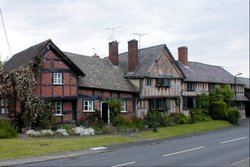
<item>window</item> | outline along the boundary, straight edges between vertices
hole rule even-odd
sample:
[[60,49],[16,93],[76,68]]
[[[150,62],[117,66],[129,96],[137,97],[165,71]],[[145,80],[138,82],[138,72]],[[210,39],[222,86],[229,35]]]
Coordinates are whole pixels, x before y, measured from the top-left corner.
[[121,102],[121,111],[122,113],[127,112],[127,103],[125,102]]
[[195,91],[195,84],[193,83],[189,83],[191,82],[187,83],[187,91]]
[[160,78],[156,79],[156,86],[161,87],[170,87],[171,85],[171,80],[167,78]]
[[211,90],[215,88],[216,88],[216,84],[212,83],[210,83],[209,86],[209,90]]
[[53,84],[62,84],[63,83],[62,78],[62,73],[53,73]]
[[197,107],[196,106],[196,101],[194,97],[183,97],[183,109],[186,110],[193,108]]
[[1,99],[1,103],[0,110],[1,108],[0,112],[3,114],[8,113],[8,99]]
[[54,102],[54,108],[55,106],[54,111],[54,115],[63,115],[62,110],[62,102],[60,101],[56,102]]
[[168,99],[151,99],[149,102],[149,106],[150,110],[165,111],[170,109],[170,100]]
[[93,104],[94,104],[93,100],[89,101],[90,100],[84,100],[83,103],[83,112],[94,112],[94,108]]
[[152,79],[147,77],[146,80],[146,84],[147,86],[151,86],[152,84]]

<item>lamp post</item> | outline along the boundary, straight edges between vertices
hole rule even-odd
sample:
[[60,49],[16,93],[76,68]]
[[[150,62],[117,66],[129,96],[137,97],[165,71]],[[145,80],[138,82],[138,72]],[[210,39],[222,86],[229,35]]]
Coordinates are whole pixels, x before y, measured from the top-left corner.
[[240,75],[242,75],[242,73],[239,73],[235,75],[234,78],[234,85],[235,97],[234,102],[235,100],[235,107],[236,105],[236,92],[237,94],[236,89],[236,77]]

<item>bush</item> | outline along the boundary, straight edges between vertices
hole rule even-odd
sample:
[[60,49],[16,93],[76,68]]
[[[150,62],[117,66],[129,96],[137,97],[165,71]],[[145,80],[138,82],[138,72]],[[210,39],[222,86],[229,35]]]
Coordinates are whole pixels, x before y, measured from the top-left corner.
[[124,116],[119,115],[117,116],[113,119],[113,125],[116,127],[124,127],[129,128],[130,126],[131,128],[132,122],[129,118]]
[[212,102],[210,105],[209,115],[213,118],[211,119],[218,120],[225,120],[227,115],[226,114],[226,103],[222,101],[218,101],[220,102]]
[[238,120],[240,117],[240,113],[238,109],[234,107],[232,107],[228,109],[227,112],[227,118],[226,119],[231,123],[237,125],[238,124]]
[[12,138],[17,137],[17,132],[15,128],[11,125],[10,121],[4,119],[0,119],[0,139],[7,138]]
[[173,119],[173,118],[168,115],[164,115],[161,120],[161,123],[160,121],[161,126],[166,127],[175,126],[176,124]]
[[211,120],[211,117],[208,115],[208,111],[205,109],[197,108],[193,108],[191,111],[191,115],[190,120],[191,118],[190,122],[193,123],[207,121]]
[[145,124],[147,128],[153,128],[160,127],[161,124],[159,123],[162,121],[162,117],[159,111],[148,111],[147,115],[144,117]]
[[146,129],[145,128],[145,124],[144,119],[135,117],[134,116],[131,120],[131,126],[132,128],[136,128],[140,130]]
[[169,116],[171,120],[172,120],[174,124],[185,124],[189,122],[188,117],[186,116],[182,113],[172,112],[174,113],[170,113]]

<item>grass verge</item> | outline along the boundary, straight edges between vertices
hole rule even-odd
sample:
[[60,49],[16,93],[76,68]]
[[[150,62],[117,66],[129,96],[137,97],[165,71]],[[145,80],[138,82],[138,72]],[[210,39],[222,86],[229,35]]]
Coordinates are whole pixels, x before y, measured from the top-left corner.
[[[0,139],[0,160],[14,159],[19,158],[30,157],[48,154],[61,152],[65,152],[81,150],[87,149],[92,147],[103,146],[109,146],[115,144],[119,144],[140,141],[136,138],[131,138],[123,136],[113,135],[104,135],[102,136],[76,137],[52,138],[38,138],[16,139]],[[209,122],[204,122],[193,124],[188,124],[170,127],[163,128],[159,128],[157,133],[150,131],[141,132],[134,135],[136,136],[146,138],[155,139],[171,137],[188,134],[207,131],[215,129],[233,126],[233,125],[226,121],[207,121]]]
[[17,158],[30,157],[48,154],[61,152],[65,152],[81,150],[87,149],[92,147],[103,146],[109,146],[109,145],[125,143],[139,141],[136,139],[134,139],[126,137],[120,136],[110,135],[107,135],[103,136],[91,136],[87,137],[53,138],[40,138],[18,139],[1,139],[0,142],[0,160],[14,159]]
[[171,137],[188,134],[200,132],[203,132],[216,129],[228,127],[233,126],[233,125],[226,121],[214,120],[212,120],[212,121],[196,123],[194,124],[187,124],[170,127],[160,128],[158,128],[158,132],[147,131],[138,133],[134,135],[141,137],[155,139]]

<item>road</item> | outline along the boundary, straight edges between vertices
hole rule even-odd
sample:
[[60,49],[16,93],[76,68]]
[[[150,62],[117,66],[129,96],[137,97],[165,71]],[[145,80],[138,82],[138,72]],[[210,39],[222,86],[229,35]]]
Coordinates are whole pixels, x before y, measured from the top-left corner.
[[106,148],[106,152],[96,154],[64,159],[48,161],[39,163],[27,164],[27,166],[110,166],[114,167],[125,166],[193,166],[233,166],[242,161],[246,160],[249,156],[249,120],[244,122],[241,126],[225,129],[218,130],[202,134],[171,139],[167,139],[156,144],[150,144],[142,146],[136,146],[124,148],[122,149]]

